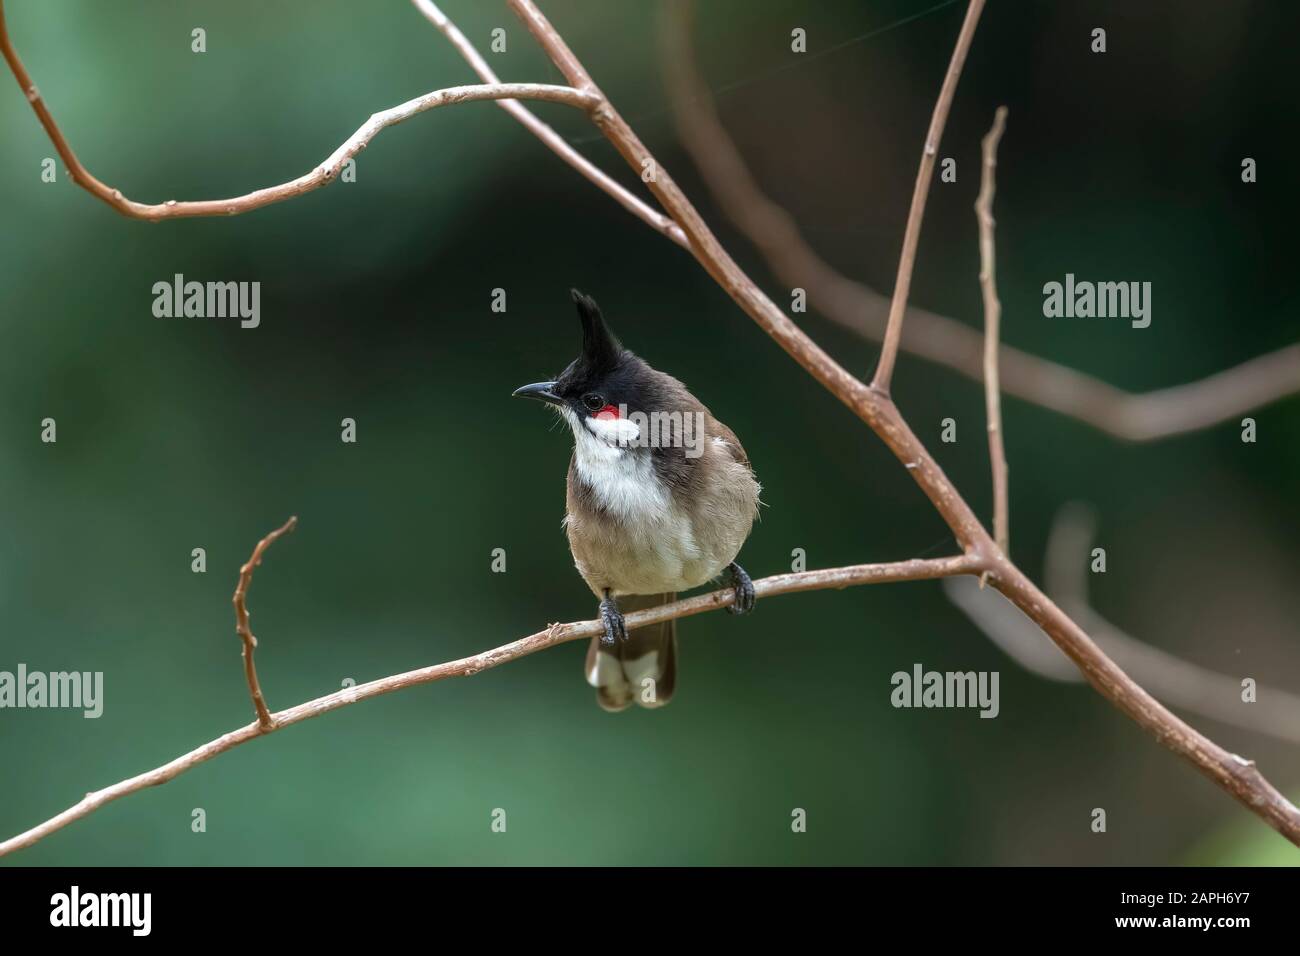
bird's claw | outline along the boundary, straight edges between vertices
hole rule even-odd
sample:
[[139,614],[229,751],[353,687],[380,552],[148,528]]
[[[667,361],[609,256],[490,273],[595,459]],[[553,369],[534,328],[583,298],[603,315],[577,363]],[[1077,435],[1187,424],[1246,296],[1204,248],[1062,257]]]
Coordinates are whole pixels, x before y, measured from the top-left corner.
[[605,630],[601,638],[602,645],[612,646],[619,642],[627,641],[627,635],[624,617],[612,596],[607,593],[600,603],[600,616]]
[[756,601],[756,592],[750,576],[737,563],[732,562],[729,567],[732,583],[735,593],[734,601],[727,609],[729,613],[736,615],[742,615],[750,612],[754,609]]

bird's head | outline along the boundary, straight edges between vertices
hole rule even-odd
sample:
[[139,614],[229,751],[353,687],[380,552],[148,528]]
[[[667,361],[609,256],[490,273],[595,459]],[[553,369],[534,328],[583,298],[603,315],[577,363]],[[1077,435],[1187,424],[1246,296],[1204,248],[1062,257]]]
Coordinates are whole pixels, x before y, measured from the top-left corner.
[[577,309],[583,333],[581,354],[554,380],[530,384],[516,390],[512,395],[540,400],[556,408],[573,430],[580,443],[591,437],[611,446],[633,447],[641,436],[641,418],[672,403],[675,381],[651,368],[641,359],[623,347],[609,330],[596,301],[574,289],[571,295]]

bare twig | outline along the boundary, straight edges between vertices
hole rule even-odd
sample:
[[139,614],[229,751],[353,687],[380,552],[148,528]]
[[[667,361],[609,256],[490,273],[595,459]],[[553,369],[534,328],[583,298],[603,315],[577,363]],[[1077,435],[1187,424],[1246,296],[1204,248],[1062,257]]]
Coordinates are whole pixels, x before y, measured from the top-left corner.
[[[1046,589],[1068,615],[1082,622],[1101,648],[1156,697],[1171,706],[1230,725],[1293,743],[1300,742],[1300,695],[1272,686],[1258,685],[1255,703],[1242,703],[1240,678],[1202,667],[1134,638],[1107,621],[1087,604],[1087,568],[1093,520],[1083,507],[1068,504],[1059,511],[1049,536],[1045,566]],[[1083,680],[1076,667],[1051,643],[1044,640],[1040,629],[1000,594],[982,593],[972,580],[950,578],[943,581],[944,592],[996,645],[1027,671],[1056,682],[1077,683]]]
[[[515,118],[557,155],[597,187],[612,197],[629,212],[682,247],[686,245],[685,234],[673,221],[648,205],[585,158],[554,130],[517,100],[497,100],[500,107]],[[446,37],[484,82],[497,85],[501,81],[485,60],[455,24],[430,0],[411,0],[416,8]]]
[[992,127],[982,142],[982,168],[981,187],[974,207],[979,224],[980,270],[979,278],[984,306],[985,320],[984,371],[987,426],[993,489],[993,525],[995,542],[1003,552],[1009,552],[1009,512],[1008,471],[1002,429],[998,360],[1001,308],[996,285],[996,250],[994,238],[995,223],[992,208],[996,187],[997,148],[1004,131],[1007,109],[1003,106],[997,109]]
[[246,678],[258,720],[259,727],[264,733],[274,729],[274,724],[263,696],[257,676],[254,660],[254,652],[258,641],[251,631],[246,601],[247,592],[251,584],[254,569],[261,563],[262,557],[267,548],[283,535],[293,531],[297,523],[297,516],[292,516],[285,524],[258,542],[249,560],[241,567],[237,585],[232,598],[236,617],[236,632],[243,644],[242,654]]
[[[890,301],[878,292],[839,273],[813,250],[789,214],[764,194],[720,120],[691,50],[689,31],[691,3],[679,0],[667,4],[662,33],[665,83],[680,138],[721,209],[756,248],[777,279],[791,288],[805,288],[812,306],[831,321],[868,339],[879,341],[884,337]],[[1216,425],[1300,391],[1300,344],[1288,346],[1195,382],[1140,394],[1129,393],[1093,377],[1002,343],[999,349],[1001,386],[1008,395],[1073,418],[1121,440],[1137,442],[1155,440]],[[984,338],[978,330],[958,320],[909,305],[900,347],[909,353],[954,370],[976,382],[982,382]]]
[[[135,792],[164,783],[202,763],[265,734],[374,697],[452,677],[469,676],[561,644],[603,633],[603,623],[594,620],[554,625],[497,648],[468,657],[385,677],[335,692],[270,715],[270,727],[255,722],[224,735],[154,769],[90,793],[73,806],[41,824],[0,843],[0,856],[23,849],[111,802]],[[772,576],[754,581],[756,595],[760,597],[869,584],[930,579],[976,572],[978,564],[966,554],[951,557],[853,566]],[[628,629],[720,609],[734,602],[734,589],[729,588],[626,615]],[[290,529],[293,521],[260,543],[254,557],[277,536]]]
[[892,376],[899,346],[925,208],[939,145],[959,80],[984,4],[984,0],[970,0],[962,27],[955,45],[948,69],[933,111],[917,173],[881,354],[872,382],[872,388],[883,394],[889,394]]
[[1294,844],[1300,845],[1300,811],[1263,777],[1253,763],[1225,750],[1178,718],[1136,683],[1002,553],[963,498],[907,424],[888,395],[861,382],[844,369],[792,322],[733,260],[661,163],[657,162],[614,107],[608,102],[559,34],[531,0],[507,0],[572,86],[601,95],[603,102],[590,112],[594,123],[636,171],[653,164],[657,176],[648,184],[665,210],[688,234],[690,252],[728,295],[795,360],[875,431],[908,471],[953,532],[965,552],[979,558],[992,583],[1037,624],[1065,652],[1098,691],[1164,745],[1181,756]]
[[124,215],[133,218],[152,221],[190,217],[236,215],[308,193],[334,181],[346,162],[364,149],[379,131],[431,109],[451,104],[474,101],[532,99],[556,102],[587,111],[595,102],[588,94],[568,87],[527,83],[460,86],[434,91],[372,115],[320,165],[294,180],[227,199],[188,201],[170,200],[160,204],[145,204],[126,198],[120,190],[108,186],[92,175],[75,155],[11,44],[4,15],[3,0],[0,0],[0,49],[37,116],[64,163],[73,181]]

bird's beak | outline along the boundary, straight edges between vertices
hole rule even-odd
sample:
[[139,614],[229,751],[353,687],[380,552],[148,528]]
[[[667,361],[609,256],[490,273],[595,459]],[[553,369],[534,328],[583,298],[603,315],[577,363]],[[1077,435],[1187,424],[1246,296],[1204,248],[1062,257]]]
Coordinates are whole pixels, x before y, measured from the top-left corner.
[[540,400],[556,406],[564,406],[564,401],[552,391],[557,383],[553,381],[547,381],[524,386],[511,393],[516,397],[525,397]]

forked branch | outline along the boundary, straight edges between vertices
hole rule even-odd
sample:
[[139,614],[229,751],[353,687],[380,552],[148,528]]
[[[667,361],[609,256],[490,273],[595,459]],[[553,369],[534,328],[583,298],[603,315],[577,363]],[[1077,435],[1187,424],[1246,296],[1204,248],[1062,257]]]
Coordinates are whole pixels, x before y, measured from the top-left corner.
[[[663,75],[679,137],[720,209],[755,248],[778,281],[790,288],[806,289],[810,305],[827,319],[869,340],[884,339],[891,300],[836,270],[810,246],[792,216],[764,193],[720,119],[692,51],[690,32],[692,4],[686,0],[667,0],[662,25]],[[1300,392],[1300,344],[1290,345],[1191,383],[1142,393],[1130,393],[1089,375],[1002,343],[999,348],[1000,384],[1008,395],[1072,418],[1119,439],[1136,442],[1151,441],[1211,427]],[[978,383],[984,380],[984,336],[965,322],[909,305],[899,346],[902,351],[949,368]]]
[[[1134,682],[1001,551],[963,498],[913,432],[888,396],[853,377],[792,322],[732,259],[661,164],[655,163],[656,176],[648,185],[668,214],[684,229],[690,241],[689,250],[728,295],[794,359],[867,424],[884,441],[949,526],[965,552],[977,557],[986,567],[989,581],[1037,624],[1060,647],[1098,691],[1164,745],[1181,756],[1294,843],[1300,847],[1300,812],[1260,774],[1254,764],[1219,746],[1177,717]],[[654,158],[599,89],[560,35],[531,0],[507,0],[573,87],[598,93],[604,102],[590,113],[595,124],[634,169],[644,169]]]
[[[673,221],[648,205],[580,154],[552,128],[516,99],[497,100],[498,106],[515,118],[558,156],[600,189],[612,197],[629,212],[682,247],[686,244],[685,234]],[[430,0],[411,0],[417,10],[444,35],[486,84],[499,84],[500,80],[482,56],[453,22]]]

